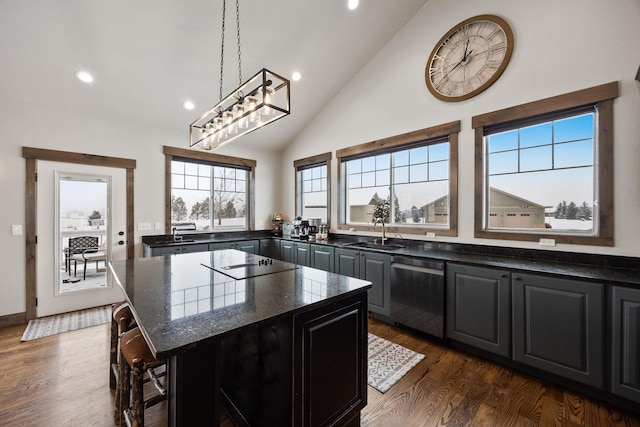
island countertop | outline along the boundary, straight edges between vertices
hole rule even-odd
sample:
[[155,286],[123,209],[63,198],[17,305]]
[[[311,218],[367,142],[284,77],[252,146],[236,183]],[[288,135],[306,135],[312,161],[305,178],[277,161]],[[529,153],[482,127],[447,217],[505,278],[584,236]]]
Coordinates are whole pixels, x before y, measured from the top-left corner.
[[209,343],[230,333],[239,331],[245,328],[317,308],[371,287],[370,282],[293,264],[235,250],[183,254],[121,261],[111,261],[109,265],[115,279],[124,291],[126,298],[133,307],[134,315],[156,357],[165,358],[185,351],[197,345]]

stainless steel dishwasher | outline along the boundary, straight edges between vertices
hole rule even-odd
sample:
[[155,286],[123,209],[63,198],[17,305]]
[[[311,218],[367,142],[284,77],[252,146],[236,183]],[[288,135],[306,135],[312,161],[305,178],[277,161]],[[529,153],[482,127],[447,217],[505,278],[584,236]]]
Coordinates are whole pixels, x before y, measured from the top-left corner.
[[390,307],[391,321],[442,338],[444,337],[444,307],[445,301],[444,262],[425,259],[394,256],[391,261],[390,294]]

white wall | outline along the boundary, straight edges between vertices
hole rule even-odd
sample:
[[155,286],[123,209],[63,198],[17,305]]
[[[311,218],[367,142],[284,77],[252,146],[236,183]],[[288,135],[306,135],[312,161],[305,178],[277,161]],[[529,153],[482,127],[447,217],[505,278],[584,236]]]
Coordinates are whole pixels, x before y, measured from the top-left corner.
[[[0,279],[0,316],[25,312],[25,247],[24,236],[11,236],[10,224],[25,224],[25,161],[22,157],[22,147],[25,146],[132,159],[136,160],[134,196],[134,222],[164,223],[164,156],[162,150],[164,145],[186,148],[188,143],[188,123],[185,123],[185,132],[175,134],[145,129],[134,124],[118,123],[106,123],[89,117],[36,109],[26,104],[10,104],[0,99],[0,115],[2,122],[0,129],[0,198],[3,206],[0,210],[0,233],[3,237],[3,247],[0,259],[0,269],[3,273]],[[272,213],[281,210],[278,189],[281,178],[279,153],[245,149],[238,144],[231,144],[215,153],[256,160],[256,229],[270,229]],[[141,239],[142,234],[160,234],[164,232],[135,230],[136,256],[142,256]]]
[[[619,80],[620,95],[614,103],[615,247],[609,248],[558,244],[553,250],[639,256],[640,215],[640,84],[634,80],[640,61],[640,2],[633,0],[607,2],[592,0],[541,0],[534,2],[506,0],[477,1],[473,0],[431,0],[325,108],[286,150],[283,157],[284,165],[290,165],[297,159],[330,151],[334,152],[332,186],[332,223],[337,224],[337,168],[334,150],[461,119],[459,139],[459,221],[458,238],[437,237],[436,240],[517,247],[538,248],[536,243],[473,238],[474,184],[474,134],[470,124],[472,116]],[[425,85],[424,74],[427,57],[442,35],[459,22],[479,14],[496,14],[506,19],[514,30],[515,48],[510,63],[499,80],[483,93],[469,100],[456,103],[442,102],[431,96]],[[293,181],[283,179],[283,194],[294,194]],[[294,203],[291,197],[286,206],[287,217],[293,217]]]

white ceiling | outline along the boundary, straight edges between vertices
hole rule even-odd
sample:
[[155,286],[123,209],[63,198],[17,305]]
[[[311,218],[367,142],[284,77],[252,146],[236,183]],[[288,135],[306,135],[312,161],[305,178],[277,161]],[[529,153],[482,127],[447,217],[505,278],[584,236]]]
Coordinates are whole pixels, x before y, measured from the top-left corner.
[[[184,145],[188,147],[188,125],[219,100],[220,46],[222,0],[0,0],[0,97],[7,102],[25,104],[35,112],[41,108],[103,118],[111,122],[128,122],[184,133]],[[243,145],[276,149],[284,148],[428,0],[360,0],[360,6],[354,11],[347,9],[347,0],[240,0],[240,13],[243,81],[264,67],[289,79],[294,69],[302,73],[302,80],[291,84],[291,115],[243,138]],[[235,1],[227,0],[227,12],[225,46],[224,96],[239,86],[235,20]],[[74,72],[84,68],[94,74],[96,81],[90,86],[75,80]],[[187,111],[181,105],[186,98],[197,104],[195,110]]]

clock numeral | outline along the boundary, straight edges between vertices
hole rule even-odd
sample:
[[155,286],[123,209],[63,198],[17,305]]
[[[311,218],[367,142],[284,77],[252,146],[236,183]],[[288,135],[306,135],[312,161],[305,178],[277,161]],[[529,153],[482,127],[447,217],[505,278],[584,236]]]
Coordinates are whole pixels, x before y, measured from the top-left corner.
[[489,48],[488,55],[490,56],[495,54],[502,53],[502,51],[506,50],[507,46],[506,40],[502,42],[493,45]]
[[492,73],[493,73],[493,71],[497,70],[501,64],[501,61],[487,61],[484,66],[482,72],[483,70],[483,73],[488,71]]
[[504,31],[499,27],[497,27],[490,33],[485,37],[489,40],[492,40],[499,35],[503,35],[501,36],[504,37]]
[[435,54],[433,58],[432,63],[433,64],[438,61],[443,62],[445,61],[446,57],[447,56],[441,56],[437,54]]

